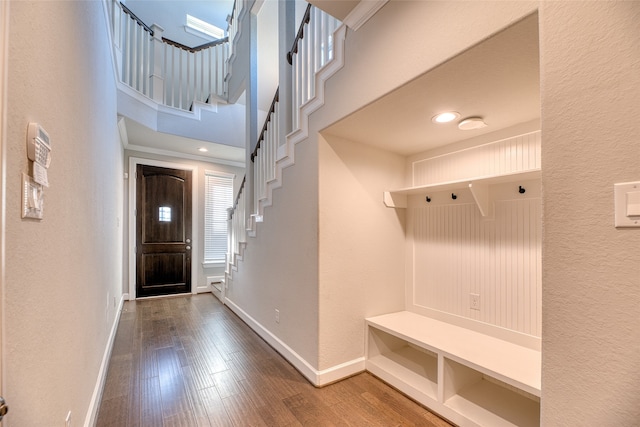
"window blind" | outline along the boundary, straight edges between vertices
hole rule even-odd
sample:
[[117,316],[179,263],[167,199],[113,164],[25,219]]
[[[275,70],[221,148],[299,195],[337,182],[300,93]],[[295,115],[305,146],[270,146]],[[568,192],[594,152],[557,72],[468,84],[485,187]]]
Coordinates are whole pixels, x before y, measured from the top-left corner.
[[224,262],[227,249],[227,209],[232,207],[233,199],[233,176],[220,173],[205,171],[205,202],[204,225],[204,262]]

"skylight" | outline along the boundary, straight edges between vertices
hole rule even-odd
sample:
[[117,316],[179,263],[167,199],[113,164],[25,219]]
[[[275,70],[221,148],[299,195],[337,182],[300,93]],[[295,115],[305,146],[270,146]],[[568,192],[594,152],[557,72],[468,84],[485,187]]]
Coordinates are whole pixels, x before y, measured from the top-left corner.
[[224,37],[224,30],[221,29],[211,24],[206,22],[187,14],[186,17],[186,25],[185,29],[189,32],[196,32],[202,34],[195,34],[202,36],[203,34],[215,39],[220,39]]

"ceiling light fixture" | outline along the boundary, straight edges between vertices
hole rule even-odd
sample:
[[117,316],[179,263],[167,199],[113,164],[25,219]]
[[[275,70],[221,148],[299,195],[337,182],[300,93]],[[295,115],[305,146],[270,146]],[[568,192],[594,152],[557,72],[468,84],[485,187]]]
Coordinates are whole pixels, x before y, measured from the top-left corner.
[[447,123],[452,121],[456,119],[460,116],[458,112],[449,111],[451,112],[446,112],[440,113],[432,117],[432,122],[437,123]]
[[198,147],[198,151],[203,152],[208,152],[208,149],[204,147],[200,147],[199,149]]
[[470,117],[463,120],[458,123],[458,128],[461,130],[475,130],[483,128],[487,126],[482,117]]

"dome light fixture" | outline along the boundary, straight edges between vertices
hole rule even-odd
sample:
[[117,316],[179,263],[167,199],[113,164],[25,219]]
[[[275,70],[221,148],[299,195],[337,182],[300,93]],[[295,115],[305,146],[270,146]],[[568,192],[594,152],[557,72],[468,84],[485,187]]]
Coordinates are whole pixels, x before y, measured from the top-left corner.
[[450,112],[443,112],[436,115],[432,117],[432,122],[441,124],[442,123],[447,123],[457,119],[460,116],[459,113],[452,111],[448,111]]
[[203,152],[208,152],[208,149],[204,147],[200,147],[199,149],[198,147],[198,151]]
[[482,117],[470,117],[463,120],[458,123],[458,128],[461,130],[475,130],[483,128],[487,126]]

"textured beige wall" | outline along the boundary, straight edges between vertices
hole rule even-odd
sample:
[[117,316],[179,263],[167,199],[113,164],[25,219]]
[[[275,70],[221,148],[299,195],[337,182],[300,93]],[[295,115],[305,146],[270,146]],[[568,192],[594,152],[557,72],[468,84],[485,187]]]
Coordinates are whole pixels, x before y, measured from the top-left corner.
[[320,174],[319,197],[319,263],[320,357],[319,370],[325,369],[363,357],[365,327],[363,319],[376,315],[404,310],[404,272],[405,248],[404,227],[405,209],[387,209],[382,202],[382,192],[390,188],[401,188],[404,184],[404,157],[365,145],[328,136],[319,136],[319,170]]
[[[111,327],[116,315],[114,304],[120,301],[122,284],[123,152],[117,132],[115,86],[102,1],[49,2],[11,1],[10,12],[6,198],[6,265],[4,289],[3,349],[4,395],[11,407],[10,414],[3,423],[6,427],[63,425],[68,411],[72,412],[73,426],[84,423]],[[44,219],[40,221],[20,219],[21,174],[28,171],[26,152],[26,130],[29,121],[37,121],[49,132],[53,149],[49,177],[51,185],[45,192]]]
[[543,2],[541,6],[541,78],[542,94],[544,243],[543,250],[543,361],[542,420],[544,426],[631,426],[640,423],[640,230],[615,230],[613,183],[640,180],[640,130],[636,118],[640,112],[640,2]]
[[[282,170],[283,189],[276,189],[273,193],[273,205],[264,209],[264,223],[257,223],[257,237],[249,238],[244,257],[238,264],[238,271],[234,272],[227,293],[229,299],[295,352],[312,367],[317,367],[318,357],[318,183],[317,148],[315,144],[304,142],[296,146],[296,165]],[[280,323],[275,322],[275,309],[280,310]]]

